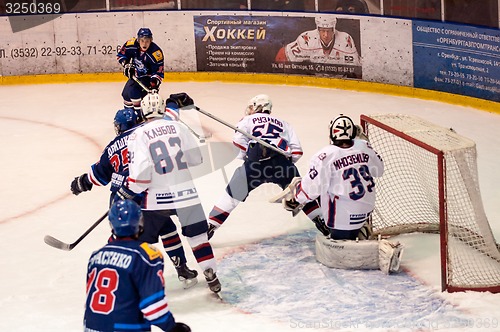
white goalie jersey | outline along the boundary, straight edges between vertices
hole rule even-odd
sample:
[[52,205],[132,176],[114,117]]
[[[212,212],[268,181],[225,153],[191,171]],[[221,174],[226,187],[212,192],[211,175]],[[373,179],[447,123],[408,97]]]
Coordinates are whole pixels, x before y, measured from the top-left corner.
[[138,128],[129,136],[128,149],[130,157],[129,164],[129,189],[137,193],[145,192],[145,197],[143,201],[143,210],[162,210],[180,208],[201,203],[191,175],[189,167],[202,164],[202,156],[196,140],[185,126],[179,122],[162,119],[158,119],[146,123]]
[[285,46],[285,54],[288,62],[301,62],[308,61],[314,63],[319,63],[345,65],[361,66],[361,60],[353,39],[348,33],[336,30],[334,33],[334,45],[330,52],[325,52],[322,45],[318,29],[308,31],[301,33],[295,41]]
[[384,166],[382,159],[371,147],[367,141],[359,139],[354,139],[354,145],[349,148],[340,148],[334,145],[326,146],[312,157],[308,174],[303,177],[296,191],[296,198],[299,203],[304,203],[320,196],[322,213],[326,224],[329,228],[343,230],[354,230],[360,228],[374,209],[375,201],[375,177],[383,176]]

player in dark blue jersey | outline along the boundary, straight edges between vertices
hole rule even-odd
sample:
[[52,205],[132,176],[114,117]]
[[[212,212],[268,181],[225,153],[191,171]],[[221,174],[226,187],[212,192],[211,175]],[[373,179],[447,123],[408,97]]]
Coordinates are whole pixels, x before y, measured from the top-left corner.
[[[138,123],[138,118],[135,112],[131,109],[123,109],[116,112],[114,120],[114,125],[117,136],[109,143],[103,151],[99,161],[91,165],[90,171],[74,178],[71,184],[71,190],[74,195],[78,195],[82,192],[91,190],[93,185],[100,186],[105,186],[110,184],[110,205],[116,193],[123,183],[128,178],[129,172],[128,150],[127,145],[129,136],[135,129]],[[162,243],[166,252],[175,266],[179,279],[183,282],[185,289],[194,286],[197,282],[197,272],[188,268],[185,252],[180,238],[177,232],[175,224],[173,223],[162,232],[161,237]],[[113,242],[113,237],[108,240]],[[149,232],[149,223],[147,229]]]
[[149,28],[140,28],[137,34],[137,38],[132,38],[125,43],[117,55],[118,62],[124,67],[123,71],[125,76],[129,78],[124,87],[122,92],[122,96],[124,100],[124,106],[128,108],[134,108],[139,115],[142,98],[148,94],[133,78],[134,76],[146,86],[153,90],[158,90],[161,83],[164,77],[164,58],[162,50],[157,44],[153,42],[153,34]]
[[165,295],[163,271],[164,267],[163,257],[160,251],[150,244],[138,241],[138,236],[142,232],[143,220],[140,207],[133,200],[121,200],[113,204],[109,212],[109,218],[113,233],[116,237],[115,241],[94,252],[89,259],[87,270],[86,303],[84,318],[84,331],[118,332],[151,331],[151,324],[159,327],[162,331],[175,332],[188,332],[192,330],[185,324],[176,322],[169,308]]
[[71,190],[74,195],[78,195],[82,192],[91,190],[93,185],[102,186],[110,185],[111,196],[110,199],[110,204],[112,203],[114,195],[118,189],[122,186],[123,182],[128,176],[128,151],[127,146],[128,138],[138,123],[138,118],[135,112],[130,109],[117,110],[114,120],[115,131],[117,136],[105,147],[99,160],[91,166],[89,173],[85,173],[80,176],[75,178],[71,184]]

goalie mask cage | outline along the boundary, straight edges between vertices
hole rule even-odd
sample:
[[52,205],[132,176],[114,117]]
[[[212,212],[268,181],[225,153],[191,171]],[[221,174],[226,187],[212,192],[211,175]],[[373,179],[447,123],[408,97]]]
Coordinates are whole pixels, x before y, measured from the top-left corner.
[[481,291],[500,292],[500,253],[483,208],[478,180],[475,143],[469,139],[459,135],[451,129],[444,128],[413,116],[404,115],[384,114],[385,115],[361,115],[361,123],[373,147],[381,156],[385,164],[385,171],[383,177],[377,179],[377,197],[373,215],[374,234],[391,235],[414,232],[440,232],[441,271],[442,290],[450,292],[470,290]]

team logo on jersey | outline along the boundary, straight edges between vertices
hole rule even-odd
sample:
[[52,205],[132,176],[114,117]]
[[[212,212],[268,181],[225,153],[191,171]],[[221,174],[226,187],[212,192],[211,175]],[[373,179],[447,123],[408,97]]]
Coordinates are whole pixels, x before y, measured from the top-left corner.
[[156,60],[158,62],[162,60],[163,60],[163,55],[161,51],[159,50],[156,51],[152,54],[153,56]]
[[145,242],[140,245],[141,247],[146,253],[149,257],[150,260],[152,260],[163,257],[161,252],[155,247],[148,243]]

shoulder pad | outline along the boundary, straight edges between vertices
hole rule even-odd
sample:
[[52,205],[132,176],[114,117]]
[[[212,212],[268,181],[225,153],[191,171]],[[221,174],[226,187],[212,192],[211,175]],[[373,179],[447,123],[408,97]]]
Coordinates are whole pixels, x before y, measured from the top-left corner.
[[152,245],[148,243],[145,242],[140,245],[140,246],[145,252],[149,257],[150,260],[154,260],[158,258],[162,258],[163,257],[161,252],[155,247]]
[[134,37],[130,39],[126,42],[126,46],[130,46],[134,45],[134,44],[136,40],[136,38]]

